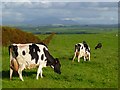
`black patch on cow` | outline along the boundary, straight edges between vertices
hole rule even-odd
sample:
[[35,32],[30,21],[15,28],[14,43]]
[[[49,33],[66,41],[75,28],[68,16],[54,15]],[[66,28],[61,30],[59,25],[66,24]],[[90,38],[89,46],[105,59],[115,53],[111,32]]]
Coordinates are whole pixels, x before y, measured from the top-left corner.
[[84,45],[86,51],[90,52],[88,44],[87,45],[86,41],[83,41],[83,45]]
[[38,52],[37,54],[38,50],[40,53],[40,51],[39,47],[35,44],[31,44],[33,45],[29,45],[29,51],[30,49],[29,53],[31,56],[31,60],[34,59],[35,59],[35,63],[37,64],[39,57]]
[[78,46],[81,46],[79,43]]
[[80,49],[81,45],[79,43],[77,47],[78,51],[80,51]]
[[14,58],[16,58],[18,55],[18,49],[17,45],[13,46],[15,45],[10,45],[9,48],[9,55],[10,53],[10,49],[11,51],[11,52]]
[[42,53],[41,58],[42,61],[44,59],[44,55]]
[[43,50],[47,59],[46,58],[47,61],[47,65],[46,63],[47,66],[52,65],[54,65],[54,59],[50,54],[44,47]]
[[86,50],[87,48],[88,50],[88,45],[87,44],[83,44]]
[[38,44],[46,46],[48,48],[46,44],[42,42],[38,43],[36,44]]
[[86,50],[89,49],[87,43],[84,41],[83,40],[83,44]]
[[75,45],[75,52],[77,48],[77,45]]
[[80,48],[83,49],[83,46]]
[[22,51],[22,54],[25,55],[26,54],[25,51]]
[[88,49],[87,50],[90,54],[90,50]]
[[18,49],[17,45],[15,46],[13,46],[13,50],[15,54],[16,58],[18,55]]

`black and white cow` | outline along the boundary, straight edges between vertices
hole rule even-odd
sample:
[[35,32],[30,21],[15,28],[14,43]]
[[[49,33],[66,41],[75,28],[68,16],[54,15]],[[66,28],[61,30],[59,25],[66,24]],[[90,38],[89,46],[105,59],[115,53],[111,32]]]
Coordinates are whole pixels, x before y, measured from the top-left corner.
[[95,47],[95,49],[100,48],[101,50],[102,46],[102,43],[98,43]]
[[37,79],[38,79],[40,73],[41,78],[43,78],[42,73],[42,68],[48,66],[49,66],[53,67],[55,72],[59,74],[61,74],[61,73],[60,69],[61,65],[58,59],[57,58],[53,58],[48,51],[48,50],[47,46],[41,43],[42,44],[38,44],[30,43],[28,44],[13,44],[9,46],[10,62],[10,79],[12,79],[12,76],[13,70],[17,71],[19,75],[19,78],[23,81],[24,81],[22,75],[22,71],[25,69],[29,69],[33,68],[38,67],[37,72],[36,80]]
[[85,62],[87,58],[90,62],[90,48],[84,40],[82,43],[75,44],[75,49],[74,56],[72,61],[74,62],[74,60],[77,56],[78,58],[78,62],[80,62],[80,58],[83,57],[84,57],[84,60]]

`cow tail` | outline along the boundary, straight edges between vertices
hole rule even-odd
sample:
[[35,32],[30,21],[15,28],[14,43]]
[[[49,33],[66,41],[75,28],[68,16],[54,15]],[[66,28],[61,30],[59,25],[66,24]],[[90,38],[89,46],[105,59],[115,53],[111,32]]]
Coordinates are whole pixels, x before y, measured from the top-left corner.
[[10,62],[12,59],[12,46],[11,44],[8,48],[10,58]]
[[10,59],[10,68],[14,70],[14,71],[18,71],[19,65],[17,59],[16,61],[16,57],[13,56],[14,52],[13,51],[12,45],[11,44],[8,48]]

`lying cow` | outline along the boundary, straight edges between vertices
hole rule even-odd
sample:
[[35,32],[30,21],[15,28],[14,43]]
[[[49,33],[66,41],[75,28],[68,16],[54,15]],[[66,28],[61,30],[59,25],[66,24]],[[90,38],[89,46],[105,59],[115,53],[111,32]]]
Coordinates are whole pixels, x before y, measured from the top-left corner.
[[98,43],[95,47],[95,49],[100,48],[101,50],[102,46],[102,43]]
[[24,81],[22,75],[22,71],[25,69],[29,69],[37,67],[38,68],[37,70],[37,74],[36,79],[38,79],[40,73],[41,78],[43,78],[42,73],[42,68],[48,66],[49,66],[53,67],[55,72],[59,74],[61,74],[61,73],[60,69],[61,65],[58,59],[57,58],[53,58],[48,51],[48,50],[47,46],[41,43],[42,44],[38,44],[30,43],[28,44],[13,44],[9,46],[10,62],[10,79],[12,79],[12,76],[13,70],[17,71],[19,75],[19,78],[23,81]]
[[86,44],[88,43],[82,42],[84,43],[79,43],[75,45],[75,49],[74,56],[72,61],[74,62],[74,60],[77,56],[78,58],[78,62],[80,62],[80,58],[83,57],[84,57],[84,61],[86,61],[87,58],[90,62],[90,49],[88,45]]

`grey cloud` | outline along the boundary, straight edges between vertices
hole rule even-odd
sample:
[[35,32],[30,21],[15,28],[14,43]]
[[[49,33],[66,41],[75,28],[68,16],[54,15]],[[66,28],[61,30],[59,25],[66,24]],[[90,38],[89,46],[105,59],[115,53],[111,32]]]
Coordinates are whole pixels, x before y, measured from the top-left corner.
[[[61,19],[69,19],[74,20],[80,23],[80,22],[91,23],[116,23],[117,19],[117,3],[109,3],[87,2],[88,3],[82,2],[44,2],[46,3],[42,2],[37,3],[35,2],[30,2],[26,3],[22,2],[11,2],[7,3],[4,3],[2,4],[3,18],[4,21],[13,21],[17,22],[17,21],[21,22],[26,20],[30,21],[35,20],[42,18],[49,17],[53,17]],[[112,21],[114,22],[109,22]]]

